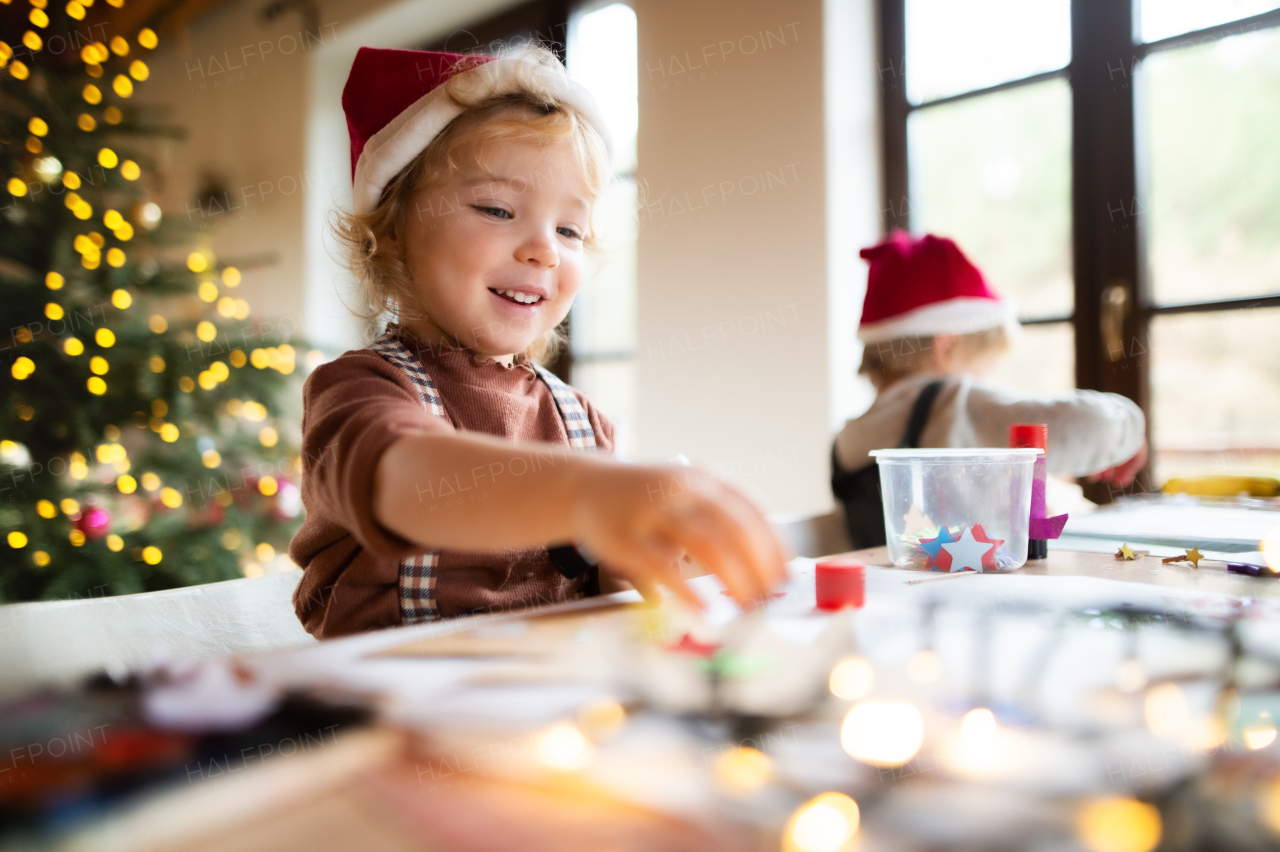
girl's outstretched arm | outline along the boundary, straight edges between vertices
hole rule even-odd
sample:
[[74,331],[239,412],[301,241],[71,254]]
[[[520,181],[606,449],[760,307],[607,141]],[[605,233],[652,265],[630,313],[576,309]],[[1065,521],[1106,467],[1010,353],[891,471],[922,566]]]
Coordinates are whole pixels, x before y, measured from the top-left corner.
[[373,514],[380,525],[406,539],[433,548],[468,550],[520,549],[577,541],[648,596],[658,582],[697,606],[697,599],[681,580],[677,561],[686,551],[722,580],[730,593],[739,603],[763,597],[785,577],[784,554],[760,510],[738,490],[697,467],[629,465],[552,445],[511,442],[474,433],[411,434],[394,441],[380,457],[374,477]]

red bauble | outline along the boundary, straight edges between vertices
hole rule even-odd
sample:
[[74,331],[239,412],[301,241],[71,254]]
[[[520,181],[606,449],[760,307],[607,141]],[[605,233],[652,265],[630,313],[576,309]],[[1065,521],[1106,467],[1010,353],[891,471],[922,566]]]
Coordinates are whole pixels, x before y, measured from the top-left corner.
[[103,538],[109,531],[111,520],[110,514],[105,509],[95,506],[86,506],[74,522],[75,528],[84,534],[85,538],[89,540],[95,540]]

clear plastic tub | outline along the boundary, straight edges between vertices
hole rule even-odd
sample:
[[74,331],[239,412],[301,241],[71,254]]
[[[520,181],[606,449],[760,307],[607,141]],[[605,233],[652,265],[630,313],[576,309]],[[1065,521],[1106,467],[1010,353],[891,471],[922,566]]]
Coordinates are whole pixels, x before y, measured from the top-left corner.
[[1034,463],[1041,449],[968,448],[964,449],[896,449],[872,451],[879,468],[888,547],[894,565],[953,571],[973,569],[1008,571],[1021,567],[1027,560],[1030,505]]

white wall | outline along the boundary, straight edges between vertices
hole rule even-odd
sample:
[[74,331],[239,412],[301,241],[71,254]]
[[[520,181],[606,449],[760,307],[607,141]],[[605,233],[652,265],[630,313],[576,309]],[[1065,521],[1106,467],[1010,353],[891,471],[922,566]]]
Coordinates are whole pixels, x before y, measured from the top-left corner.
[[[850,31],[824,33],[824,1],[710,0],[693,4],[655,0],[636,0],[640,37],[640,121],[637,176],[647,192],[639,239],[639,412],[636,441],[642,455],[663,458],[681,453],[750,482],[771,511],[816,513],[829,507],[828,465],[832,428],[855,402],[850,345],[861,276],[848,257],[876,233],[874,99],[866,78],[875,72],[869,45],[870,3],[862,0],[832,11],[830,24]],[[849,77],[828,90],[823,82],[829,67]]]
[[[773,512],[817,512],[828,507],[827,460],[833,428],[870,402],[865,387],[852,376],[859,352],[853,338],[866,273],[856,251],[878,236],[878,157],[872,0],[697,0],[635,0],[640,36],[639,178],[648,191],[639,240],[639,405],[637,456],[664,459],[682,453],[750,482]],[[342,303],[348,279],[329,254],[327,213],[349,198],[349,153],[339,94],[359,45],[408,46],[437,37],[510,4],[511,0],[412,0],[406,3],[320,2],[321,40],[286,52],[304,25],[295,13],[269,25],[257,18],[257,4],[225,4],[194,22],[186,48],[169,38],[150,59],[154,73],[139,97],[168,105],[190,136],[163,151],[162,207],[184,219],[202,169],[223,173],[242,207],[216,218],[194,211],[187,222],[221,256],[275,252],[278,263],[249,273],[241,289],[259,318],[289,317],[314,341],[338,349],[361,344],[359,327]],[[243,68],[213,73],[211,58]]]

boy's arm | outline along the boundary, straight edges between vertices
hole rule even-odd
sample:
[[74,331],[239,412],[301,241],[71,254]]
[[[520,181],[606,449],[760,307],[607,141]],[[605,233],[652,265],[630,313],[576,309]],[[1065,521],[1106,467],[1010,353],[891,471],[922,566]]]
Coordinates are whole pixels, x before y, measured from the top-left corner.
[[598,455],[572,452],[553,445],[519,444],[473,433],[442,432],[404,436],[389,446],[380,458],[374,479],[372,508],[375,521],[394,534],[427,548],[470,549],[523,549],[573,540],[581,543],[647,594],[658,581],[696,605],[696,599],[680,579],[678,559],[687,552],[723,580],[731,595],[740,601],[761,597],[786,576],[781,550],[761,512],[739,492],[703,471],[681,467],[624,465]]
[[1116,394],[1085,390],[1052,395],[1032,395],[976,383],[970,386],[964,408],[979,446],[1008,446],[1009,425],[1017,423],[1043,423],[1049,426],[1048,466],[1051,473],[1061,476],[1090,476],[1121,466],[1140,455],[1145,444],[1145,418],[1140,408],[1129,399]]

